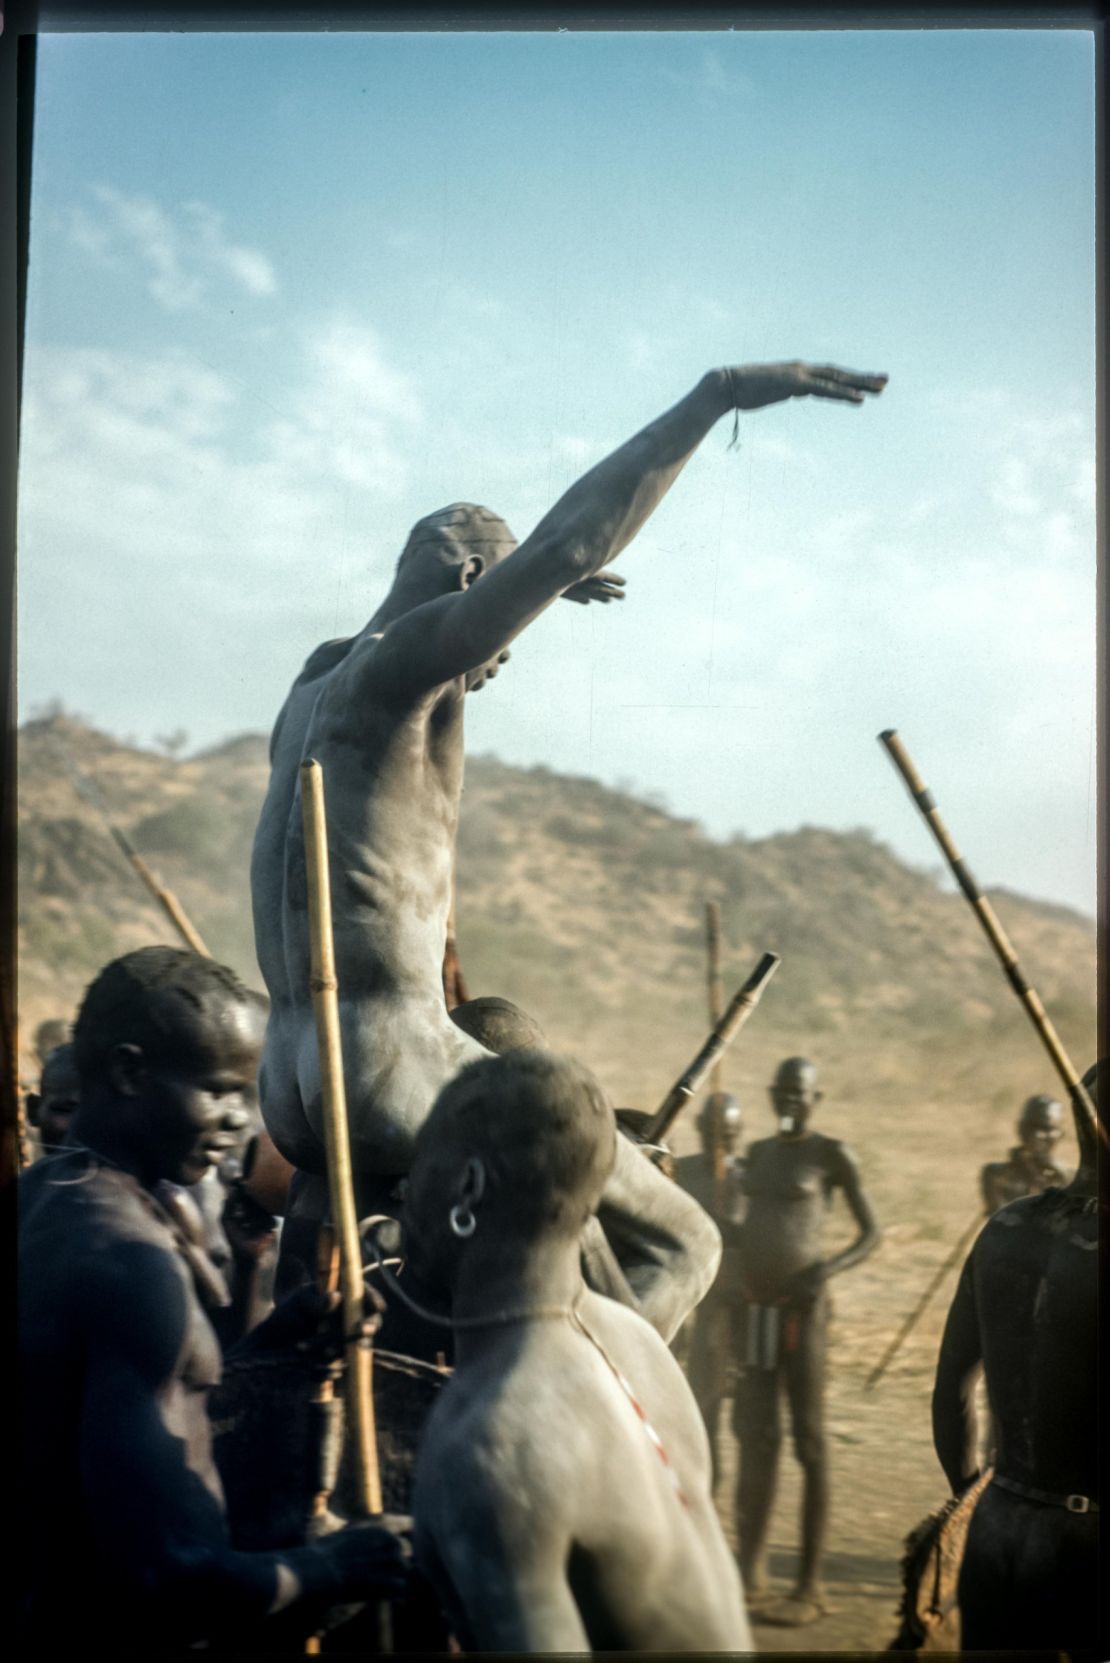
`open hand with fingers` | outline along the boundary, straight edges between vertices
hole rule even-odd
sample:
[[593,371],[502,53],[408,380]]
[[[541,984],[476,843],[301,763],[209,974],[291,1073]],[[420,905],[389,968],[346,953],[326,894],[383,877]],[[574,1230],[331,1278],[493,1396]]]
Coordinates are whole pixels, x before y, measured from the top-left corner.
[[888,375],[859,372],[830,365],[811,365],[798,360],[780,363],[729,367],[723,371],[730,397],[728,408],[747,410],[760,408],[794,397],[812,396],[857,404],[863,404],[868,394],[879,395],[887,384]]
[[624,599],[625,578],[611,568],[606,568],[572,585],[562,593],[562,599],[585,605],[595,601],[606,604],[614,600],[619,601]]

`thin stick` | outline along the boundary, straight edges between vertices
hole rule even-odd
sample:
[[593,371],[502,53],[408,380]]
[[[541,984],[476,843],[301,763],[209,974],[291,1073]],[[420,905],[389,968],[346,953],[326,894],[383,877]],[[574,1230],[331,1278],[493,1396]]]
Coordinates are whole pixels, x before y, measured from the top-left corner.
[[81,773],[61,741],[56,739],[78,794],[96,810],[107,830],[141,880],[161,907],[187,947],[202,956],[211,956],[202,938],[187,916],[175,894],[160,882],[110,815],[96,784]]
[[346,1396],[350,1428],[354,1438],[357,1487],[363,1510],[371,1516],[383,1512],[372,1393],[372,1350],[361,1334],[364,1313],[362,1262],[355,1202],[342,1059],[332,921],[323,777],[319,763],[309,759],[300,769],[311,945],[311,985],[318,1040],[330,1206],[339,1252],[343,1324],[346,1338]]
[[[720,910],[717,901],[706,902],[708,1006],[710,1025],[715,1028],[722,1014],[723,994],[720,965],[721,947]],[[715,1092],[722,1090],[721,1062],[719,1057],[713,1064],[711,1074],[711,1089]]]
[[696,1092],[711,1067],[742,1027],[758,1003],[764,987],[781,962],[779,955],[769,952],[764,954],[747,980],[737,992],[692,1062],[671,1088],[643,1133],[646,1142],[657,1143],[664,1137],[679,1114]]
[[1069,1094],[1077,1119],[1081,1115],[1109,1148],[1110,1138],[1035,989],[1029,984],[1021,970],[1015,952],[989,900],[983,895],[939,815],[933,795],[926,787],[895,730],[885,730],[878,736],[900,773],[955,878],[982,927],[1009,982],[1030,1019]]
[[905,1319],[865,1383],[865,1391],[874,1388],[905,1341],[916,1326],[937,1291],[954,1265],[962,1260],[975,1237],[985,1222],[983,1214],[979,1214],[962,1234],[933,1276],[916,1304]]

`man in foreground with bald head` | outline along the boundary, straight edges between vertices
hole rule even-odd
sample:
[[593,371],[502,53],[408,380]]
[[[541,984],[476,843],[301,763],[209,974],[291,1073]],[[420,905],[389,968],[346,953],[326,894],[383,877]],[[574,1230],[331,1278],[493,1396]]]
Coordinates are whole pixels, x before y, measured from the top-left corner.
[[[326,1208],[319,1069],[310,991],[307,889],[297,770],[310,756],[322,764],[327,805],[340,1012],[353,1159],[361,1214],[396,1211],[396,1183],[407,1172],[415,1138],[440,1088],[468,1062],[488,1054],[447,1015],[442,978],[464,760],[463,700],[497,674],[515,638],[558,598],[606,602],[620,596],[624,580],[607,569],[650,516],[699,444],[723,415],[809,395],[858,405],[883,389],[886,377],[794,363],[713,369],[689,393],[573,485],[519,546],[503,519],[479,506],[459,502],[420,521],[407,539],[389,593],[357,637],[324,644],[308,660],[277,721],[271,744],[272,775],[253,849],[251,881],[258,958],[272,1004],[259,1082],[268,1129],[282,1153],[301,1170],[283,1237],[283,1256],[311,1272],[315,1226]],[[640,1238],[640,1262],[628,1276],[639,1307],[668,1339],[704,1292],[716,1271],[720,1241],[711,1220],[623,1139],[598,1212],[607,1231]]]

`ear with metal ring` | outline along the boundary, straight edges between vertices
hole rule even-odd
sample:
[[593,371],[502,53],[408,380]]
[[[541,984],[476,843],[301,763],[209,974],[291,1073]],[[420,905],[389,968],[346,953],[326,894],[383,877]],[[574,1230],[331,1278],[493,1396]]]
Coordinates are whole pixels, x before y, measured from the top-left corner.
[[479,1201],[484,1193],[485,1183],[484,1165],[478,1157],[471,1157],[466,1163],[460,1188],[462,1192],[460,1200],[451,1207],[449,1215],[449,1226],[456,1236],[466,1240],[475,1233],[477,1221],[470,1203]]

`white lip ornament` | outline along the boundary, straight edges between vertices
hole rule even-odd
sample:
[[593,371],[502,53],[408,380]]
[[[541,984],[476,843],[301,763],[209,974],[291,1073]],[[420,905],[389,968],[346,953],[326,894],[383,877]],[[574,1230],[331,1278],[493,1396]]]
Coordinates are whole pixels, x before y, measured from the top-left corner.
[[780,1116],[780,1132],[784,1134],[791,1134],[795,1129],[795,1117],[788,1115]]

